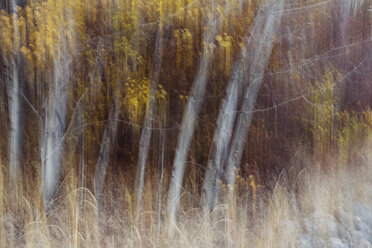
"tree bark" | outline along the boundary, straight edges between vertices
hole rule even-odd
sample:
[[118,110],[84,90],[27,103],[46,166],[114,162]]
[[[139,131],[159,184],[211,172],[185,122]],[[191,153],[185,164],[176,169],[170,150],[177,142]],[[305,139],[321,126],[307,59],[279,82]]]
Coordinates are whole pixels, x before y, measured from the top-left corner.
[[203,41],[205,45],[200,60],[198,72],[192,87],[183,117],[180,132],[178,138],[177,146],[173,166],[172,176],[167,201],[167,211],[170,223],[170,232],[175,221],[180,199],[180,195],[182,186],[185,168],[185,163],[194,131],[197,117],[199,114],[205,92],[207,81],[208,73],[213,57],[213,44],[218,31],[219,20],[213,12],[209,17],[206,30],[204,33]]
[[153,120],[154,116],[154,112],[156,97],[156,93],[158,86],[163,55],[162,34],[163,33],[161,23],[157,35],[153,62],[152,66],[150,79],[151,83],[150,88],[150,93],[147,100],[146,110],[141,135],[139,149],[138,162],[136,175],[135,188],[135,192],[137,204],[137,210],[136,214],[139,215],[141,206],[145,172],[148,154],[152,133]]

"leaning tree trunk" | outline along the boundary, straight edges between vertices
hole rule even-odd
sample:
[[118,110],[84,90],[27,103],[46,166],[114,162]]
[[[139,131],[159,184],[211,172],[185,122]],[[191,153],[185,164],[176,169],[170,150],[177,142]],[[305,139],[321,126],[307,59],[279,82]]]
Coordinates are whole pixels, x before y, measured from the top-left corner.
[[[247,58],[249,62],[244,75],[249,84],[246,88],[243,100],[235,122],[234,135],[230,145],[225,174],[226,182],[228,186],[229,198],[231,198],[235,183],[236,176],[236,172],[240,165],[245,142],[247,134],[254,112],[254,107],[264,76],[264,72],[272,51],[274,40],[279,29],[282,17],[282,12],[284,4],[284,0],[279,0],[266,11],[267,15],[263,17],[267,20],[258,21],[261,23],[249,39],[246,46],[248,50]],[[258,47],[252,46],[257,43]]]
[[217,204],[218,192],[219,188],[218,183],[218,179],[221,177],[228,152],[229,146],[237,111],[239,100],[243,86],[242,82],[243,68],[242,62],[239,60],[231,77],[229,85],[227,89],[227,94],[220,109],[216,129],[214,134],[211,152],[209,156],[208,166],[205,175],[202,190],[202,205],[210,210]]
[[179,205],[181,188],[182,186],[185,168],[185,163],[194,131],[196,119],[199,114],[205,92],[209,68],[210,68],[213,57],[213,43],[218,32],[219,17],[218,19],[214,13],[209,16],[206,30],[204,33],[203,41],[205,45],[200,59],[201,59],[197,75],[192,87],[183,117],[180,133],[178,139],[175,157],[174,159],[172,175],[167,201],[167,211],[170,223],[171,223],[170,228],[171,230],[174,223],[175,223],[176,213]]
[[115,96],[114,102],[112,103],[107,122],[106,123],[102,139],[99,153],[95,173],[94,179],[95,195],[96,193],[97,210],[99,210],[100,202],[108,165],[109,158],[113,145],[114,145],[118,127],[119,107],[118,98],[117,100]]
[[[227,91],[227,95],[222,104],[219,114],[217,126],[215,132],[208,166],[203,184],[203,205],[210,210],[214,208],[219,201],[219,183],[222,178],[226,168],[227,173],[231,173],[230,170],[234,168],[233,164],[240,163],[242,148],[245,142],[245,138],[253,112],[252,112],[262,80],[264,69],[271,53],[273,42],[274,31],[279,27],[280,23],[274,23],[274,12],[281,18],[281,12],[283,5],[283,0],[279,0],[272,6],[267,2],[261,7],[258,16],[255,17],[252,27],[245,39],[245,45],[242,49],[240,59],[235,66]],[[234,184],[229,184],[229,189],[233,188]],[[242,113],[242,111],[251,111],[251,113]],[[244,85],[248,80],[249,86]],[[238,105],[241,109],[238,113]],[[241,99],[242,103],[238,103]],[[241,92],[244,92],[242,96]]]

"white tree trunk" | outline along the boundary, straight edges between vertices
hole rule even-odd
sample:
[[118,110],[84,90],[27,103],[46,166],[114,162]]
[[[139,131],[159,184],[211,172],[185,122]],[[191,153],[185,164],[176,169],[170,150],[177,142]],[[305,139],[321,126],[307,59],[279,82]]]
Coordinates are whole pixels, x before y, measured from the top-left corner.
[[167,201],[167,211],[170,223],[170,231],[175,222],[176,214],[179,205],[181,188],[182,186],[185,168],[185,163],[189,150],[195,127],[196,119],[199,114],[205,92],[208,74],[209,69],[213,58],[213,44],[218,31],[218,25],[219,21],[213,12],[209,17],[206,30],[203,39],[205,45],[200,59],[201,59],[197,75],[192,87],[182,120],[181,129],[178,138],[177,146],[174,161],[172,175]]
[[49,90],[49,94],[45,111],[44,134],[42,149],[42,181],[44,201],[44,205],[46,208],[56,192],[58,185],[62,157],[66,120],[68,96],[68,84],[71,62],[68,56],[66,41],[64,37],[63,48],[58,49],[54,62],[54,80],[52,85]]
[[19,43],[20,35],[18,21],[18,17],[16,1],[12,0],[10,5],[11,11],[15,13],[14,15],[13,28],[14,29],[13,42],[14,56],[12,60],[12,75],[11,80],[12,80],[9,84],[9,101],[10,123],[9,161],[9,182],[11,187],[15,186],[19,178],[21,162],[21,142],[22,138],[21,121],[21,107],[20,88],[19,71],[18,71],[20,52],[20,41]]
[[139,215],[141,206],[143,188],[144,182],[144,178],[147,160],[148,154],[152,133],[152,128],[154,115],[154,111],[156,98],[156,91],[157,91],[162,63],[162,56],[163,51],[162,38],[162,28],[160,25],[157,35],[154,56],[151,72],[150,79],[151,84],[150,87],[150,93],[147,100],[146,110],[141,135],[139,149],[138,162],[136,175],[135,188],[135,192],[137,203],[137,216]]
[[241,61],[239,60],[235,67],[227,90],[227,94],[220,109],[216,129],[214,134],[212,146],[209,160],[203,183],[203,188],[202,195],[203,200],[202,204],[208,209],[210,210],[218,203],[217,199],[219,194],[218,191],[219,190],[218,179],[221,178],[228,154],[229,146],[237,111],[240,96],[242,91],[243,69]]
[[[281,11],[283,7],[283,0],[279,0],[272,7],[268,1],[262,5],[258,14],[255,18],[250,30],[247,34],[244,46],[241,51],[240,59],[236,64],[228,86],[226,96],[220,109],[217,126],[214,135],[210,157],[203,184],[203,205],[209,210],[213,209],[219,201],[219,188],[225,175],[228,179],[229,190],[233,188],[234,184],[229,175],[235,174],[235,164],[240,163],[241,155],[241,151],[245,142],[245,137],[253,114],[252,110],[261,84],[264,70],[271,53],[275,31],[279,27],[280,23],[274,23],[274,13],[279,13],[279,21],[281,16]],[[252,111],[248,113],[242,113],[242,111]],[[238,105],[241,109],[238,113]],[[247,121],[243,124],[243,118]],[[247,87],[245,82],[250,83]]]
[[257,25],[248,39],[246,45],[247,49],[247,67],[244,75],[249,84],[248,85],[245,90],[243,101],[235,122],[234,135],[230,145],[225,174],[230,196],[234,188],[236,176],[236,170],[240,167],[240,163],[248,130],[254,113],[254,107],[263,79],[265,69],[271,54],[274,42],[274,37],[276,36],[280,26],[282,17],[282,12],[284,5],[284,0],[278,0],[262,13],[267,13],[255,22],[255,26]]

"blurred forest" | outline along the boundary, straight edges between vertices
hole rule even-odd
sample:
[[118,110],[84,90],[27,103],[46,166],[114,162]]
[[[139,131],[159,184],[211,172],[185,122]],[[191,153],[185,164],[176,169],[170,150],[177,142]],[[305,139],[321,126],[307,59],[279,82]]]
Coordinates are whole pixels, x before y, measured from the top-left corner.
[[[301,162],[304,157],[319,165],[326,173],[332,166],[358,160],[358,153],[372,137],[372,1],[365,0],[161,0],[2,0],[0,6],[0,164],[0,200],[11,209],[12,203],[5,195],[20,195],[40,211],[51,211],[58,200],[73,188],[84,188],[95,196],[100,211],[120,212],[135,216],[142,212],[156,209],[162,217],[168,214],[174,222],[180,198],[182,208],[206,206],[211,209],[225,198],[224,193],[235,187],[234,195],[243,198],[249,192],[248,202],[257,201],[258,192],[271,192],[279,177],[291,169],[294,163],[301,169],[309,165]],[[79,201],[90,195],[82,190]],[[121,196],[124,203],[116,202]]]

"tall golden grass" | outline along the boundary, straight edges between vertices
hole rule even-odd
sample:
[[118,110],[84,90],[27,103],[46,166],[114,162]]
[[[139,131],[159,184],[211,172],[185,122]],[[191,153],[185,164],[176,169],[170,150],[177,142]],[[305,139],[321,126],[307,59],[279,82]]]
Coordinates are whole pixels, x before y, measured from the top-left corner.
[[[344,164],[334,157],[332,166],[328,166],[326,170],[310,159],[299,158],[294,159],[288,170],[282,173],[275,184],[270,190],[255,184],[253,176],[248,183],[241,179],[236,187],[234,198],[230,204],[222,204],[211,212],[206,212],[199,204],[200,200],[198,189],[186,181],[176,228],[173,235],[169,235],[167,220],[164,216],[164,200],[166,196],[166,186],[160,195],[158,175],[154,173],[148,173],[144,191],[144,203],[140,213],[135,213],[136,209],[130,177],[109,174],[99,212],[93,193],[87,189],[77,187],[77,180],[73,173],[69,173],[62,183],[58,196],[47,211],[43,211],[38,185],[26,185],[17,189],[8,189],[4,179],[5,169],[3,164],[0,168],[0,217],[0,243],[2,247],[217,247],[301,247],[299,235],[309,234],[308,220],[317,221],[314,216],[322,218],[334,218],[337,225],[339,216],[344,216],[350,223],[349,228],[353,228],[353,207],[356,203],[372,207],[372,156],[366,147],[351,164]],[[325,243],[332,237],[332,225],[317,225],[316,233]],[[165,186],[168,182],[167,175],[162,182]]]

